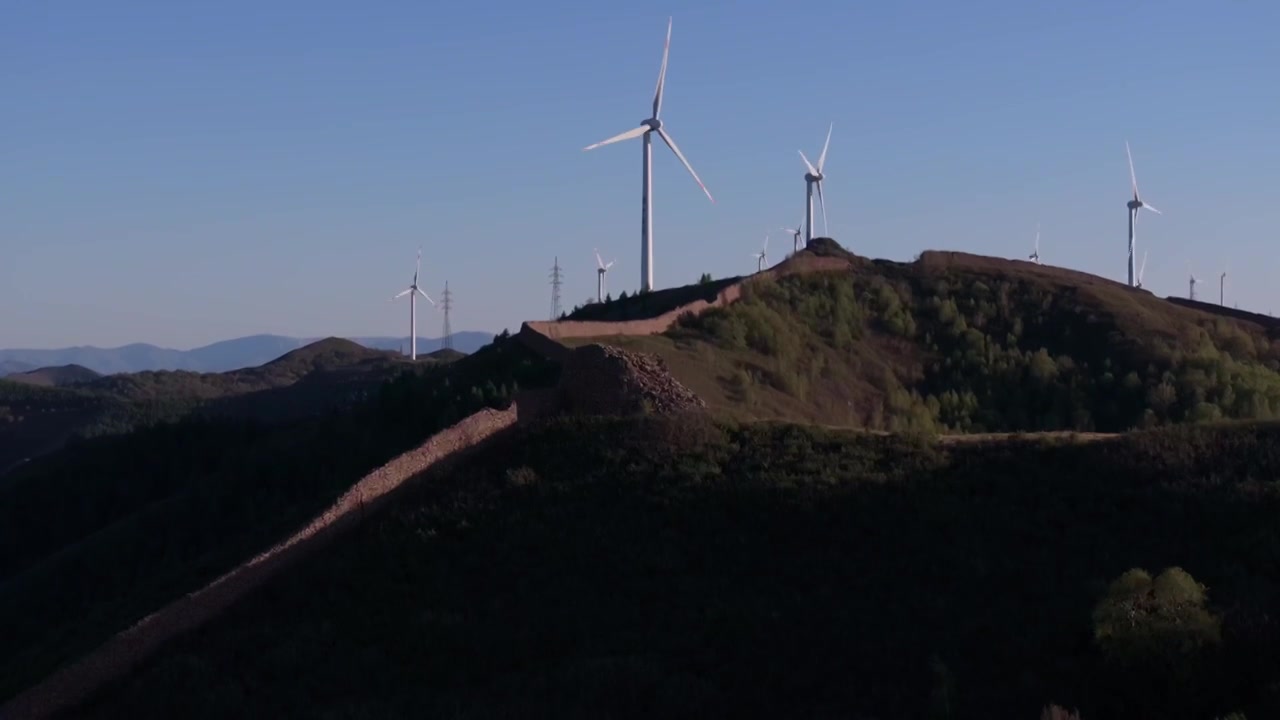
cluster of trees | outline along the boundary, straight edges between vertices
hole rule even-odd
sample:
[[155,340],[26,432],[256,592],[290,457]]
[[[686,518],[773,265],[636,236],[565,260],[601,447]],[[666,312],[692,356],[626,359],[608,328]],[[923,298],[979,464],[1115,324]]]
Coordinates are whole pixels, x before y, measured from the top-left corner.
[[918,436],[857,434],[775,424],[722,425],[694,418],[563,419],[536,427],[405,499],[401,506],[143,669],[89,717],[148,716],[176,701],[196,697],[209,717],[250,716],[281,706],[301,714],[607,717],[825,717],[1034,718],[1048,704],[1079,710],[1046,717],[1207,719],[1242,711],[1253,717],[1280,717],[1280,624],[1277,620],[1280,485],[1280,430],[1275,426],[1183,426],[1097,443],[931,444]]
[[187,415],[178,421],[152,424],[127,434],[80,439],[64,451],[32,461],[5,477],[0,487],[0,637],[7,639],[0,651],[0,698],[17,690],[165,602],[194,589],[297,528],[369,471],[481,407],[504,407],[519,388],[544,386],[556,381],[558,369],[545,363],[504,332],[492,345],[454,364],[413,366],[374,391],[365,404],[306,419],[268,424],[254,419]]
[[[751,350],[773,361],[773,370],[762,378],[789,394],[803,393],[823,379],[828,361],[854,364],[878,392],[858,399],[869,407],[866,423],[879,428],[968,432],[1026,430],[1110,431],[1225,418],[1263,419],[1280,416],[1280,343],[1249,323],[1189,312],[1150,297],[1140,299],[1148,305],[1135,312],[1035,278],[994,277],[962,272],[927,274],[888,265],[869,272],[807,274],[752,281],[741,302],[694,317],[686,316],[672,335],[706,337],[726,348]],[[731,381],[741,385],[757,379],[746,372]]]

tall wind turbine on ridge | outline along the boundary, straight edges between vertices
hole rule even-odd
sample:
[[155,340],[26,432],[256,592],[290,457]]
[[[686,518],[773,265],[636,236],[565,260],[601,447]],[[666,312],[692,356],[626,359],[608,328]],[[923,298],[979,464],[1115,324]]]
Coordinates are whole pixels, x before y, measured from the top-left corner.
[[1139,289],[1143,287],[1143,280],[1147,258],[1147,251],[1144,250],[1143,259],[1138,271],[1136,286],[1135,287]]
[[761,251],[757,253],[752,253],[751,256],[757,259],[757,273],[761,272],[767,262],[767,248],[769,240],[769,235],[766,234],[763,246]]
[[803,220],[802,225],[795,228],[783,228],[780,230],[793,236],[793,253],[799,252],[800,247],[800,239],[802,235],[802,230],[799,228],[803,227]]
[[672,25],[670,17],[661,67],[653,101],[651,118],[642,121],[638,127],[584,148],[588,151],[601,146],[638,137],[643,138],[643,181],[641,230],[642,248],[640,288],[642,292],[652,291],[653,286],[652,181],[652,133],[656,132],[677,157],[710,200],[716,202],[659,119],[667,69]]
[[1040,258],[1038,250],[1040,235],[1040,227],[1038,222],[1035,238],[1034,251],[1028,258],[1035,264],[1040,264]]
[[606,275],[610,268],[616,263],[616,259],[608,263],[604,263],[597,249],[595,252],[598,266],[597,273],[597,302],[604,302]]
[[816,188],[824,222],[824,235],[829,232],[822,189],[822,182],[825,178],[823,170],[833,126],[833,122],[829,127],[828,133],[816,169],[801,150],[799,153],[807,168],[805,176],[806,184],[805,231],[806,244],[813,239],[813,195]]
[[411,359],[416,361],[416,298],[419,294],[434,306],[434,302],[418,285],[418,280],[420,268],[421,252],[419,248],[413,279],[409,287],[391,298],[392,301],[406,295],[410,295],[410,335]]
[[1135,228],[1139,210],[1145,208],[1157,214],[1162,214],[1159,210],[1140,199],[1132,157],[1128,141],[1126,140],[1126,151],[1130,168],[1133,197],[1127,204],[1129,210],[1128,255],[1128,284],[1132,287],[1137,287],[1135,271],[1136,250],[1135,243]]

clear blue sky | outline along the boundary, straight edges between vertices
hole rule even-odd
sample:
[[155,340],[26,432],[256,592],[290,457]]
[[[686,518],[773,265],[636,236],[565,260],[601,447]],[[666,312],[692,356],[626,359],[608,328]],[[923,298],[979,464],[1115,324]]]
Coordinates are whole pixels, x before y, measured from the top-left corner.
[[[61,1],[0,4],[0,348],[148,342],[181,348],[260,331],[303,336],[404,333],[408,310],[386,300],[409,282],[418,244],[424,246],[424,286],[436,296],[447,278],[456,293],[455,329],[500,330],[549,312],[547,275],[556,254],[567,272],[566,305],[594,295],[594,246],[619,261],[610,277],[613,292],[638,286],[640,145],[636,140],[584,153],[581,149],[647,118],[668,14],[675,19],[663,120],[719,202],[710,204],[665,147],[655,146],[655,275],[659,288],[751,270],[765,231],[800,221],[804,187],[798,148],[816,156],[829,122],[835,121],[826,188],[832,235],[859,254],[905,260],[930,247],[1025,258],[1039,220],[1044,261],[1122,279],[1128,178],[1123,141],[1131,140],[1143,196],[1166,213],[1141,219],[1138,248],[1151,250],[1146,283],[1154,292],[1186,294],[1189,262],[1216,297],[1218,272],[1230,261],[1228,303],[1280,313],[1275,245],[1280,184],[1279,4],[1262,0],[1107,1],[679,2],[664,6],[563,0],[471,3],[280,1]],[[419,334],[438,335],[439,315],[422,313]]]

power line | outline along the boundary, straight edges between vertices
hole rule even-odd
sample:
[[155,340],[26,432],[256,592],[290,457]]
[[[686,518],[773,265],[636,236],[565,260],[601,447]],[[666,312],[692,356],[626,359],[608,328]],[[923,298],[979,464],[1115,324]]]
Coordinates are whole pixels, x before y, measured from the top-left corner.
[[557,256],[550,274],[550,283],[552,287],[551,306],[551,320],[555,321],[561,316],[561,297],[562,275]]
[[445,286],[442,297],[443,312],[444,316],[443,323],[443,336],[442,347],[446,349],[452,349],[453,347],[450,317],[451,310],[453,306],[452,299],[453,295],[449,287],[447,280]]

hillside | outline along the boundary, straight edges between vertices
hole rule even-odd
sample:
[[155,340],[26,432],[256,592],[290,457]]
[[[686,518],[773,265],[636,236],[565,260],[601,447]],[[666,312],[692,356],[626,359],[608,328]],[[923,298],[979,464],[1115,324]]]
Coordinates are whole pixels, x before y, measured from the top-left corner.
[[[259,370],[264,377],[296,376],[311,367],[297,382],[268,395],[241,395],[218,402],[254,402],[277,410],[309,383],[343,388],[337,377],[349,371],[361,384],[378,379],[335,411],[264,421],[263,414],[201,413],[131,432],[74,440],[67,448],[18,466],[0,479],[0,638],[0,699],[4,699],[176,597],[197,588],[296,529],[365,474],[439,430],[484,407],[504,406],[518,388],[553,385],[559,372],[504,335],[480,351],[456,362],[395,362],[392,375],[364,372],[356,359],[380,364],[379,357],[343,341],[330,341],[291,353]],[[87,397],[82,393],[14,384],[25,391],[57,394],[73,409]],[[329,369],[329,362],[349,363]]]
[[[216,622],[178,642],[80,716],[159,717],[180,706],[196,717],[646,717],[1035,718],[1047,703],[1080,708],[1082,718],[1276,716],[1280,661],[1276,515],[1280,508],[1280,426],[1246,425],[1153,431],[1095,443],[994,441],[941,446],[926,440],[771,424],[714,424],[692,418],[561,419],[525,430],[507,445],[423,486],[354,534],[252,596]],[[1184,581],[1187,627],[1153,639],[1092,640],[1112,582],[1134,568],[1157,572],[1178,565],[1209,587],[1206,610],[1192,609],[1201,591]],[[1181,582],[1166,572],[1157,583]]]
[[78,365],[67,365],[59,367],[48,367],[10,374],[5,376],[6,381],[38,386],[58,387],[86,383],[101,377],[99,373]]
[[23,376],[0,379],[0,474],[14,463],[59,448],[70,438],[122,433],[164,421],[173,421],[195,413],[207,416],[230,416],[274,422],[298,418],[362,401],[382,383],[408,368],[408,361],[393,353],[369,349],[350,341],[331,337],[291,351],[261,366],[223,373],[197,373],[186,371],[160,371],[102,376],[66,387],[41,386],[16,381]]
[[678,378],[726,416],[741,418],[769,418],[871,428],[963,432],[1030,430],[1112,431],[1221,418],[1266,419],[1280,414],[1280,326],[1246,313],[1223,314],[1160,299],[1149,293],[1081,272],[959,253],[926,252],[913,264],[857,259],[846,270],[750,279],[739,302],[684,319],[660,336],[572,338],[571,345],[600,341],[663,355]]
[[[110,348],[83,346],[52,349],[0,349],[0,376],[46,366],[78,364],[102,374],[127,373],[164,370],[180,370],[205,373],[218,373],[262,365],[283,354],[314,342],[320,338],[303,338],[274,335],[254,335],[217,342],[189,350],[180,350],[139,343]],[[369,336],[348,338],[371,349],[395,351],[408,347],[408,337]],[[492,340],[493,333],[464,331],[453,334],[453,345],[462,352],[473,352]],[[440,338],[419,337],[417,346],[425,352],[438,348],[443,344]]]

